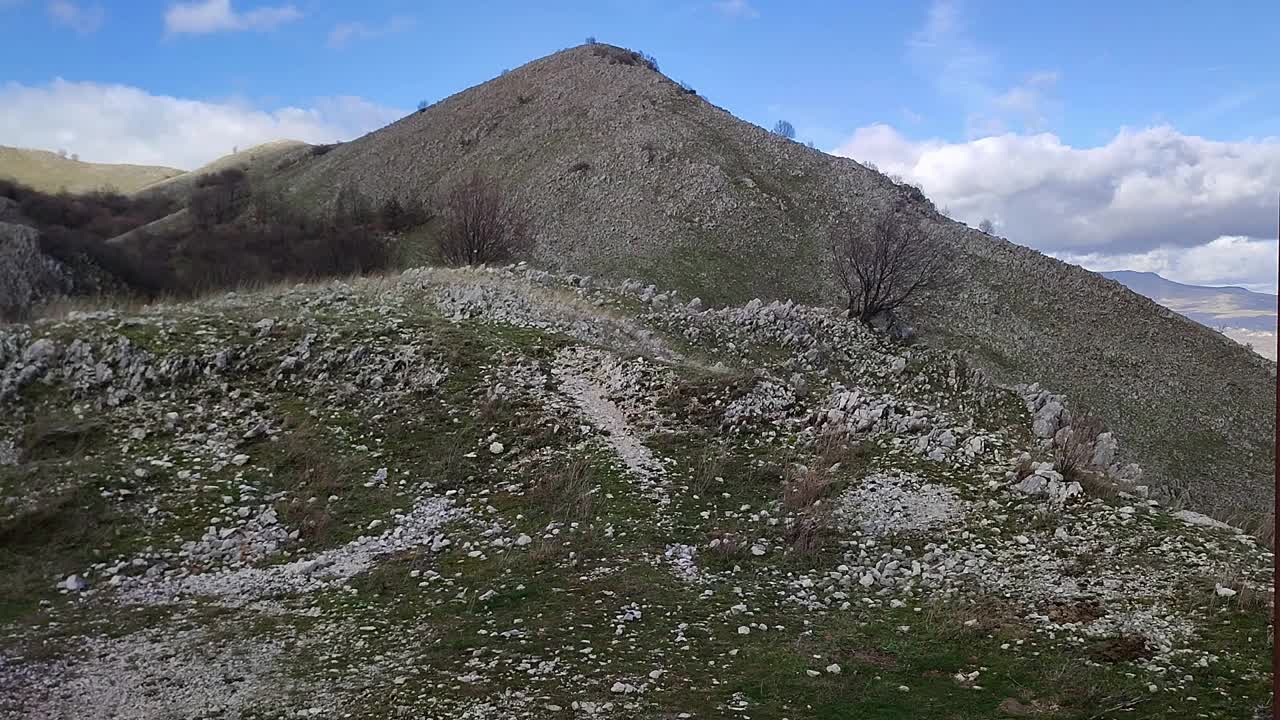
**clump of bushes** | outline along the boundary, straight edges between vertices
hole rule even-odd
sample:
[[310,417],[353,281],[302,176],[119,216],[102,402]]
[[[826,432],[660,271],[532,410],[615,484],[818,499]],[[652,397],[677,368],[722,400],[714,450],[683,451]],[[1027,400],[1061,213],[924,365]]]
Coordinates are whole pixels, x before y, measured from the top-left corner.
[[[210,290],[282,280],[375,272],[391,268],[397,256],[388,236],[422,225],[432,217],[421,202],[389,197],[376,206],[351,188],[345,189],[333,213],[325,217],[301,212],[270,193],[255,193],[244,171],[231,169],[200,178],[192,192],[188,208],[192,221],[190,226],[168,231],[142,227],[180,209],[171,200],[128,197],[107,192],[81,196],[44,194],[14,183],[0,181],[0,195],[17,201],[21,215],[39,231],[41,251],[70,268],[76,278],[75,291],[80,294],[125,293],[151,298],[161,295],[183,296]],[[129,232],[128,240],[107,241]]]
[[245,172],[239,169],[229,169],[203,176],[198,179],[190,198],[188,210],[197,226],[205,229],[232,221],[242,212],[250,197],[248,181]]
[[109,191],[94,192],[82,195],[43,193],[12,181],[0,180],[0,197],[8,198],[18,203],[18,211],[38,229],[61,228],[98,239],[108,239],[165,216],[177,209],[176,203],[162,198],[136,198]]
[[594,44],[592,52],[594,56],[606,58],[609,65],[618,64],[633,66],[643,66],[655,72],[659,71],[657,62],[655,57],[640,52],[605,44]]

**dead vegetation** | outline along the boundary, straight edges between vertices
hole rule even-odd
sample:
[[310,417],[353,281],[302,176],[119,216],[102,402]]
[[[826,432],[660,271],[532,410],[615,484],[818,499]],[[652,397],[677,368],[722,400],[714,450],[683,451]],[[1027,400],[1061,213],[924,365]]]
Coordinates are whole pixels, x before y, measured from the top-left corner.
[[807,508],[787,524],[783,534],[783,539],[788,556],[811,556],[832,545],[835,540],[831,514],[828,509],[815,506]]
[[299,537],[309,544],[328,541],[335,526],[335,520],[329,509],[329,496],[344,492],[351,483],[357,469],[354,462],[342,456],[335,456],[324,450],[332,444],[321,426],[307,415],[293,420],[294,426],[280,435],[271,445],[272,454],[270,464],[276,486],[290,491],[291,498],[276,507],[282,522],[299,530]]
[[1084,484],[1086,475],[1094,474],[1093,460],[1098,436],[1105,430],[1102,420],[1097,415],[1087,412],[1079,412],[1073,415],[1071,425],[1060,432],[1054,447],[1054,470],[1058,472],[1068,481],[1078,481]]
[[538,476],[530,492],[530,497],[552,517],[565,522],[577,522],[589,520],[595,508],[594,489],[596,484],[592,476],[590,464],[585,458],[578,458],[557,461],[545,468]]
[[494,179],[477,172],[469,176],[450,191],[444,203],[444,227],[439,239],[439,251],[443,260],[450,265],[476,265],[505,261],[528,252],[532,243],[529,215],[521,207],[510,199]]
[[58,415],[59,416],[39,416],[25,426],[22,438],[22,459],[29,462],[50,459],[62,460],[79,458],[96,442],[105,436],[104,426],[99,422]]
[[593,47],[592,52],[594,56],[606,58],[610,65],[618,64],[630,66],[641,66],[658,73],[658,65],[656,59],[643,53],[602,43],[591,43]]
[[911,218],[895,210],[874,214],[870,219],[848,220],[837,224],[831,231],[829,239],[830,256],[835,276],[846,292],[848,316],[868,323],[876,316],[895,310],[920,292],[940,287],[947,279],[948,257],[940,240],[927,233]]

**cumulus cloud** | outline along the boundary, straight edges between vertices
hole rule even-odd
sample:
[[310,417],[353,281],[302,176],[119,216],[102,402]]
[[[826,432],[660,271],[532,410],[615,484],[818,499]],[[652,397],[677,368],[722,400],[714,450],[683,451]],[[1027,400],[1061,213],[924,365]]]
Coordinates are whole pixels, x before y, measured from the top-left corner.
[[1277,360],[1277,334],[1273,332],[1252,330],[1230,327],[1223,328],[1223,334],[1239,343],[1250,346],[1260,355],[1272,360]]
[[0,143],[44,149],[63,148],[79,154],[85,161],[161,165],[190,170],[228,153],[236,146],[242,148],[277,139],[294,139],[314,143],[326,143],[352,139],[403,116],[406,112],[381,106],[357,97],[318,98],[311,107],[257,108],[240,101],[214,102],[153,95],[137,87],[57,80],[47,85],[34,87],[16,83],[0,84]]
[[99,5],[82,5],[66,0],[51,0],[48,4],[48,11],[51,18],[54,22],[67,27],[82,35],[92,34],[100,28],[105,20],[105,10]]
[[1061,259],[1099,272],[1123,269],[1156,273],[1168,279],[1185,284],[1215,286],[1235,285],[1259,292],[1277,293],[1276,267],[1280,257],[1280,244],[1276,240],[1256,239],[1234,236],[1224,236],[1195,247],[1160,247],[1141,253],[1112,253],[1098,252],[1083,254],[1061,253],[1056,255]]
[[412,17],[402,16],[397,16],[382,24],[372,26],[362,22],[341,23],[335,26],[329,34],[327,43],[329,47],[336,49],[344,48],[353,42],[369,40],[409,30],[414,26],[415,21]]
[[981,218],[991,218],[1002,236],[1043,250],[1077,253],[1142,253],[1164,246],[1175,248],[1197,247],[1222,236],[1269,237],[1275,226],[1275,188],[1280,187],[1280,138],[1241,142],[1219,142],[1181,134],[1168,126],[1119,133],[1106,145],[1080,149],[1065,144],[1053,134],[1009,134],[956,143],[934,140],[912,140],[884,124],[861,128],[833,153],[873,164],[920,186],[941,207],[948,207],[953,217],[976,225]]
[[206,34],[227,31],[270,31],[283,24],[301,19],[302,13],[293,5],[265,6],[242,12],[237,11],[232,5],[231,0],[196,0],[192,2],[178,3],[170,6],[164,14],[165,27],[167,34]]
[[746,0],[721,0],[712,4],[715,10],[726,17],[749,19],[759,17],[759,12]]

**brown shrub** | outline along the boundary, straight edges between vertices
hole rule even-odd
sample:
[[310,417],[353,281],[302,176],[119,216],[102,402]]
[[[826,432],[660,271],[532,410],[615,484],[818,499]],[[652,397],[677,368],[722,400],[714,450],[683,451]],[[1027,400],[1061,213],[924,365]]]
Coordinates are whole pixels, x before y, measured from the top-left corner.
[[830,261],[836,277],[846,292],[848,316],[867,322],[878,315],[894,310],[921,292],[942,287],[950,281],[950,256],[944,244],[905,215],[895,210],[877,214],[865,219],[853,219],[839,223],[832,228],[829,238]]
[[455,265],[472,265],[504,261],[527,251],[530,247],[529,220],[524,211],[508,199],[494,180],[479,173],[474,173],[455,187],[446,198],[444,215],[445,225],[439,243],[440,253],[445,262]]

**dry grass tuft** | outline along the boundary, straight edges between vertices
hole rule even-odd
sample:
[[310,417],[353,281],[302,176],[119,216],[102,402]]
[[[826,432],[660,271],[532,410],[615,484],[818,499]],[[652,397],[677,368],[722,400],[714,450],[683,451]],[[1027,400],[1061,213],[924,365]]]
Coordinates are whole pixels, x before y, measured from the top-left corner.
[[694,467],[690,488],[692,494],[699,497],[704,496],[717,483],[722,481],[726,460],[726,454],[725,449],[718,447],[707,447],[698,458]]
[[1085,485],[1083,476],[1089,474],[1096,446],[1096,440],[1099,434],[1105,431],[1102,421],[1098,416],[1087,412],[1082,412],[1073,416],[1070,428],[1065,434],[1064,440],[1056,445],[1054,457],[1054,469],[1068,481],[1078,481]]
[[593,491],[595,483],[591,475],[591,469],[586,459],[576,458],[571,460],[554,464],[540,475],[530,492],[530,496],[555,518],[566,522],[590,520],[594,509],[594,500]]
[[712,557],[735,563],[746,557],[748,551],[747,544],[736,535],[728,533],[722,533],[714,536],[708,544],[706,550]]
[[298,528],[300,539],[309,542],[324,542],[337,527],[328,508],[327,497],[343,491],[349,478],[356,472],[355,463],[321,450],[331,441],[321,426],[308,415],[289,418],[293,425],[287,432],[281,433],[271,445],[273,457],[270,464],[276,484],[290,488],[292,499],[278,507],[281,523]]
[[786,527],[783,538],[787,548],[787,554],[793,556],[806,556],[814,554],[829,546],[833,539],[831,516],[828,511],[813,506],[803,512]]
[[814,505],[827,495],[831,488],[832,481],[826,467],[808,467],[797,473],[795,477],[783,485],[782,498],[783,507],[791,511],[802,511]]
[[[1227,575],[1218,578],[1214,584],[1213,593],[1211,600],[1212,605],[1224,606],[1245,612],[1265,611],[1270,612],[1274,605],[1275,594],[1273,589],[1269,587],[1259,587],[1236,575]],[[1217,586],[1233,589],[1235,594],[1229,597],[1218,595]]]

